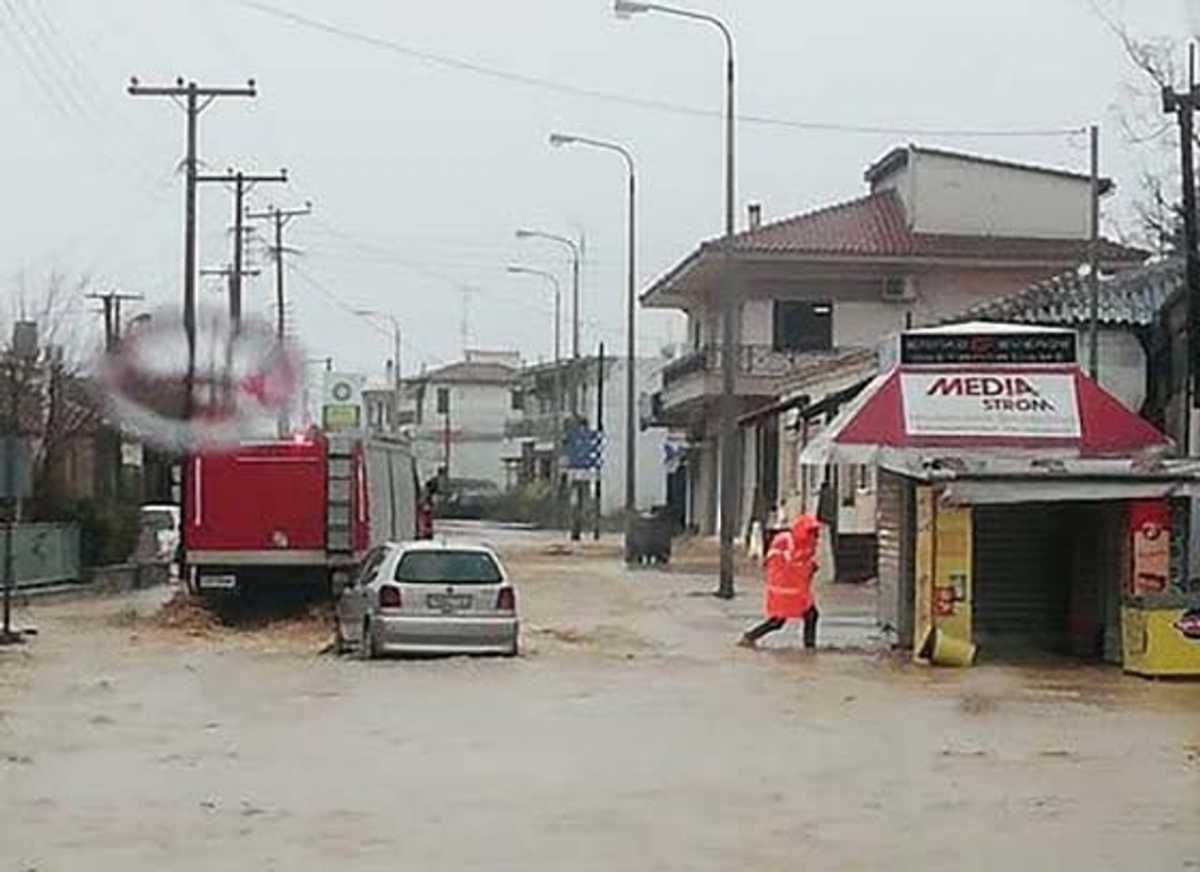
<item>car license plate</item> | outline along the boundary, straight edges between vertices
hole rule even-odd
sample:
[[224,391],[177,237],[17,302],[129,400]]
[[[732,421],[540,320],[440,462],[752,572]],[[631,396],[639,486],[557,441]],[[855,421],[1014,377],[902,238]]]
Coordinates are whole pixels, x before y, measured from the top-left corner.
[[429,594],[427,598],[427,604],[429,608],[445,612],[451,612],[469,609],[472,603],[471,595]]
[[236,576],[232,574],[224,574],[220,575],[200,575],[198,581],[198,587],[201,589],[220,590],[232,590],[236,588]]

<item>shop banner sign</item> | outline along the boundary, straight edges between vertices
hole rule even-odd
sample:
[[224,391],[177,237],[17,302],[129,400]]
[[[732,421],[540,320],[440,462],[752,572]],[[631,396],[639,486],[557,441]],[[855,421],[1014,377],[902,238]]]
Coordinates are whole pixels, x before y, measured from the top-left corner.
[[1042,438],[1080,438],[1081,430],[1074,375],[1069,373],[999,373],[965,371],[961,372],[909,372],[900,374],[906,429],[909,436],[996,436]]

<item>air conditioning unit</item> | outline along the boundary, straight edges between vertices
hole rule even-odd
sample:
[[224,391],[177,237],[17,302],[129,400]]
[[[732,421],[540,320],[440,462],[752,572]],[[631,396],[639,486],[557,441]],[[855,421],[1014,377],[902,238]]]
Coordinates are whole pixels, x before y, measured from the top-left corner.
[[882,299],[889,302],[909,302],[916,299],[916,286],[915,281],[912,277],[896,276],[891,276],[884,279],[882,291]]

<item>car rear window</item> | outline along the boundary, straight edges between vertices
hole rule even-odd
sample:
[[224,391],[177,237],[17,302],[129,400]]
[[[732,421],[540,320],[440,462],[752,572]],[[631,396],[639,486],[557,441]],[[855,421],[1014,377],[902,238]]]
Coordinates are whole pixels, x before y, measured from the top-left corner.
[[144,526],[154,531],[167,530],[172,530],[176,527],[174,515],[170,512],[166,510],[143,510],[141,514],[142,522]]
[[487,554],[477,552],[448,550],[444,551],[416,551],[404,555],[397,566],[394,580],[404,583],[480,584],[499,584],[502,580],[502,575],[495,561]]

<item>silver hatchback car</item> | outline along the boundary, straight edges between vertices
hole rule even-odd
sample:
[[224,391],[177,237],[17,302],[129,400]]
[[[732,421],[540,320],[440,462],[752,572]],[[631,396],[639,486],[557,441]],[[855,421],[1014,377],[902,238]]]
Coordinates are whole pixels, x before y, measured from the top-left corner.
[[519,624],[515,591],[496,553],[486,546],[431,542],[385,543],[368,552],[356,577],[344,587],[336,603],[337,636],[340,649],[354,648],[366,659],[389,653],[452,653],[518,655]]

